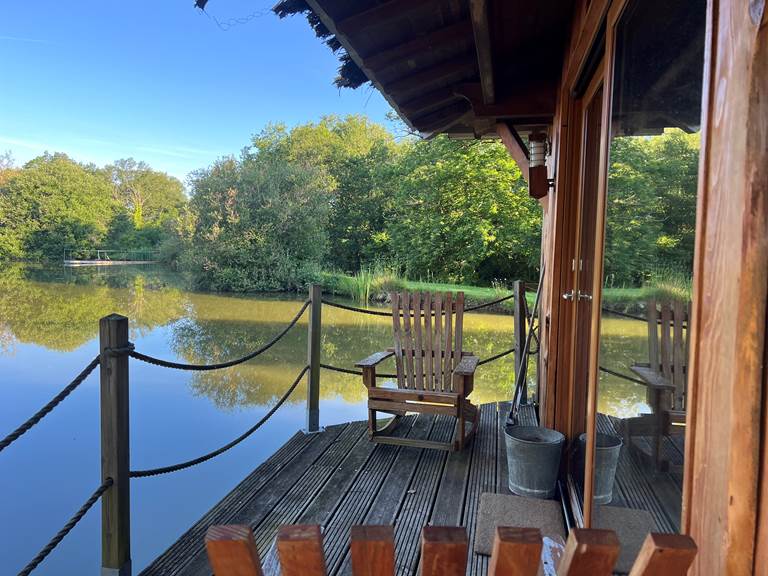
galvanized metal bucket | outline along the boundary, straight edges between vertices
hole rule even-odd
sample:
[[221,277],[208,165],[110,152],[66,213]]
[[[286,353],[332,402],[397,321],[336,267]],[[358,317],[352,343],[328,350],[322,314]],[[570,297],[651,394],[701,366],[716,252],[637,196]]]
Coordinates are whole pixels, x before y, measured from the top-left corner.
[[[598,433],[596,439],[595,464],[593,502],[598,505],[609,504],[612,500],[612,493],[618,461],[623,443],[620,437],[606,434]],[[578,466],[579,474],[583,487],[583,476],[586,446],[586,433],[579,435],[579,457]]]
[[509,477],[509,488],[513,493],[522,496],[545,499],[554,497],[560,462],[565,437],[561,433],[551,429],[533,426],[506,426],[505,431],[505,436]]

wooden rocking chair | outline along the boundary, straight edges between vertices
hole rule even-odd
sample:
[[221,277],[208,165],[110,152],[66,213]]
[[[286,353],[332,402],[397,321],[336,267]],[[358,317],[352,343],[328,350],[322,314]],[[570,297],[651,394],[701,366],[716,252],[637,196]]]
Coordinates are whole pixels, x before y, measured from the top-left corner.
[[[391,293],[394,347],[385,352],[378,352],[356,364],[363,371],[363,382],[368,390],[368,414],[369,436],[376,442],[460,451],[476,431],[479,412],[467,399],[473,388],[474,373],[479,359],[462,350],[464,299],[463,292],[456,293],[455,300],[451,293],[404,293]],[[449,415],[458,419],[452,442],[440,442],[397,437],[387,434],[406,412]],[[376,386],[376,367],[381,361],[394,356],[397,370],[397,388],[384,388]],[[376,415],[378,411],[393,414],[394,418],[383,429],[378,429]]]

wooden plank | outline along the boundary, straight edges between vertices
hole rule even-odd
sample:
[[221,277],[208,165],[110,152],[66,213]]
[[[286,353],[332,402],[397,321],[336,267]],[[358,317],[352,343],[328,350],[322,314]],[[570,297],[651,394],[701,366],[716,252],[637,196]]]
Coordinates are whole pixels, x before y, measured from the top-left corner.
[[359,34],[366,30],[372,26],[379,26],[395,19],[401,18],[405,16],[416,7],[410,0],[390,0],[390,1],[375,5],[371,8],[355,13],[339,21],[336,25],[339,32],[345,35],[351,36]]
[[[366,66],[375,69],[382,69],[391,64],[400,64],[410,58],[418,56],[426,50],[433,50],[455,42],[457,38],[468,37],[472,34],[472,23],[468,20],[461,20],[454,23],[419,36],[411,40],[386,49],[380,50],[364,59]],[[408,114],[407,106],[410,102],[405,102],[402,108]]]
[[453,349],[452,330],[453,310],[452,293],[448,292],[445,295],[445,331],[443,340],[444,342],[444,354],[441,385],[441,390],[446,391],[452,391],[452,359]]
[[216,504],[196,523],[141,573],[146,576],[170,573],[173,566],[185,566],[197,552],[207,530],[210,526],[230,522],[241,506],[261,490],[312,442],[318,439],[320,435],[308,435],[298,432],[277,451],[251,473],[226,496]]
[[403,348],[401,336],[401,311],[400,294],[393,291],[390,295],[392,314],[394,347],[398,387],[405,388],[405,379],[403,361]]
[[535,528],[519,528],[498,526],[496,530],[488,573],[488,576],[536,576],[541,562],[542,538],[540,530]]
[[394,530],[392,526],[352,526],[351,533],[350,554],[354,576],[393,576],[395,568]]
[[302,475],[280,499],[263,517],[259,523],[251,521],[250,525],[254,527],[256,542],[260,553],[266,554],[280,526],[295,523],[305,509],[309,507],[324,487],[335,478],[334,484],[339,481],[338,470],[344,468],[350,457],[356,462],[362,453],[364,459],[369,452],[369,445],[364,422],[356,422],[347,426],[345,430],[325,452],[307,467]]
[[442,331],[442,325],[444,321],[442,310],[442,293],[434,293],[435,310],[434,321],[434,331],[433,338],[435,358],[435,364],[433,390],[442,391],[442,356],[443,352]]
[[492,104],[496,101],[494,74],[491,41],[487,0],[470,0],[470,13],[477,57],[478,67],[482,89],[484,104]]
[[322,305],[322,286],[318,284],[312,284],[309,293],[309,299],[311,303],[309,310],[307,356],[307,364],[309,368],[307,375],[306,429],[309,432],[316,432],[320,430],[319,420],[320,380],[321,338],[322,323],[321,319]]
[[661,306],[661,340],[660,345],[661,363],[661,370],[662,374],[667,381],[672,381],[672,371],[671,360],[672,348],[670,340],[671,320],[671,309],[669,303],[663,302]]
[[688,535],[650,533],[647,536],[630,572],[630,576],[686,576],[697,552],[697,546]]
[[458,292],[456,298],[455,306],[456,312],[455,335],[454,341],[455,339],[454,353],[452,367],[456,370],[457,365],[463,360],[463,319],[465,303],[465,296],[464,292]]
[[430,414],[439,414],[455,416],[457,411],[456,407],[452,406],[424,403],[416,403],[400,402],[392,400],[385,400],[371,399],[368,403],[369,410],[370,409],[394,413],[409,411],[413,412],[417,411],[421,413]]
[[529,179],[529,163],[528,152],[522,141],[514,128],[510,123],[504,122],[498,122],[496,125],[496,131],[507,150],[517,164],[521,171],[522,175],[527,183]]
[[[498,418],[495,406],[491,404],[483,404],[480,408],[480,414],[478,422],[478,431],[471,445],[472,456],[462,524],[467,526],[470,550],[474,547],[476,519],[481,494],[485,492],[497,492],[496,476],[496,460],[498,435],[496,431],[497,419]],[[473,554],[470,558],[467,570],[468,575],[484,576],[487,572],[489,560],[487,556]]]
[[404,343],[404,359],[406,378],[406,387],[410,389],[415,389],[414,368],[414,351],[411,324],[411,318],[410,295],[408,292],[402,292],[401,297],[403,320],[403,332],[402,336]]
[[685,311],[683,302],[677,300],[673,302],[673,316],[674,320],[673,327],[673,381],[675,386],[674,403],[673,409],[680,410],[684,408],[684,402],[686,383],[684,370],[683,349],[683,326]]
[[425,299],[424,309],[425,313],[425,327],[424,325],[426,347],[425,345],[426,375],[425,390],[434,390],[434,357],[433,340],[432,325],[434,310],[433,312],[431,292],[427,291],[424,295]]
[[558,571],[558,576],[611,576],[614,566],[619,554],[620,545],[616,534],[611,530],[583,529],[575,528],[570,532]]
[[661,365],[661,360],[659,354],[658,316],[657,303],[655,299],[651,298],[647,303],[646,313],[647,319],[648,343],[649,363],[650,369],[658,372]]
[[[346,558],[346,572],[351,570],[349,559],[348,539],[350,527],[364,522],[372,524],[383,524],[388,523],[375,518],[366,521],[366,517],[370,512],[375,502],[379,512],[383,511],[392,500],[381,496],[381,492],[388,489],[387,481],[392,481],[393,475],[398,471],[395,466],[403,466],[402,451],[398,446],[374,444],[375,448],[373,453],[341,499],[340,504],[334,509],[329,518],[316,520],[324,526],[324,544],[328,571],[335,575]],[[428,418],[422,418],[420,423],[415,416],[407,416],[402,419],[402,424],[393,431],[394,436],[409,436],[425,438],[428,433],[427,424],[432,425]]]
[[[304,478],[311,466],[325,454],[328,449],[334,445],[343,433],[348,432],[349,424],[326,428],[324,432],[316,434],[316,439],[294,458],[256,494],[244,494],[240,497],[244,500],[231,510],[223,510],[222,519],[216,523],[227,524],[241,524],[258,527],[262,522],[294,487]],[[199,541],[191,543],[185,558],[180,559],[179,563],[186,563],[183,574],[205,574],[209,568],[203,545],[203,541],[201,537]],[[268,546],[264,545],[265,539],[258,529],[253,533],[258,545],[262,542],[262,554],[266,553]],[[275,532],[271,532],[272,538]]]
[[423,391],[413,392],[415,391],[386,388],[369,389],[368,397],[374,399],[386,399],[404,402],[407,400],[448,404],[452,406],[457,406],[459,401],[459,395],[452,393]]
[[374,367],[381,362],[389,357],[393,356],[394,352],[392,351],[380,351],[382,352],[377,352],[371,355],[365,359],[355,363],[355,367]]
[[461,527],[447,527],[425,526],[422,531],[421,547],[422,559],[422,576],[464,576],[467,562],[468,544],[466,530]]
[[[423,357],[424,353],[422,337],[422,325],[424,321],[422,314],[422,295],[419,291],[411,294],[413,299],[414,321],[414,330],[415,336],[414,349],[416,357],[415,360],[415,389],[425,389],[424,369],[423,364],[424,359]],[[427,311],[427,316],[430,314]]]
[[322,535],[319,525],[294,525],[292,526],[282,526],[279,530],[277,538],[277,547],[280,563],[282,576],[326,576],[326,569],[322,543]]
[[205,546],[211,567],[217,576],[263,576],[259,557],[251,529],[247,526],[239,525],[217,525],[209,528],[205,537]]
[[446,463],[440,481],[434,507],[429,518],[429,524],[439,526],[461,526],[469,473],[471,458],[471,450],[452,451],[448,454]]
[[450,80],[464,80],[474,75],[476,70],[476,58],[474,54],[465,53],[425,69],[419,70],[406,76],[387,83],[386,91],[399,100],[422,91],[431,89]]

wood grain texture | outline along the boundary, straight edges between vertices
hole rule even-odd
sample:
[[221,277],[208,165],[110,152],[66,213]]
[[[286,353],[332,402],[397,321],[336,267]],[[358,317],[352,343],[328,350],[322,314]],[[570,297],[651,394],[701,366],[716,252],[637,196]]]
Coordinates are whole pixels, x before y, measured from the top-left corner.
[[651,533],[647,536],[630,572],[630,576],[685,576],[697,552],[697,547],[690,537],[684,535]]
[[277,547],[280,563],[282,576],[326,576],[326,570],[320,526],[314,525],[293,525],[280,527],[277,537]]
[[587,529],[580,529],[576,528],[570,532],[558,571],[558,576],[611,576],[615,563],[618,558],[620,546],[618,539],[615,533],[609,530]]
[[462,527],[449,527],[425,526],[422,531],[421,544],[422,566],[422,576],[465,576],[467,563],[468,543],[466,529]]
[[499,526],[496,530],[488,573],[488,576],[535,576],[538,572],[541,560],[542,542],[542,536],[539,529],[506,527]]
[[211,567],[216,576],[263,576],[258,552],[252,531],[248,526],[240,525],[216,525],[209,528],[205,537],[205,544],[208,557]]
[[693,567],[693,574],[751,575],[764,544],[757,545],[758,519],[765,502],[759,499],[760,483],[760,447],[766,442],[766,430],[761,428],[762,397],[766,393],[764,374],[766,316],[766,287],[768,283],[768,144],[768,46],[768,30],[763,22],[754,23],[747,3],[724,0],[712,0],[708,4],[704,83],[704,105],[697,213],[697,234],[694,261],[694,290],[691,330],[683,523],[685,531],[700,545]]
[[350,551],[352,568],[354,576],[393,576],[395,568],[394,526],[358,526],[351,527]]

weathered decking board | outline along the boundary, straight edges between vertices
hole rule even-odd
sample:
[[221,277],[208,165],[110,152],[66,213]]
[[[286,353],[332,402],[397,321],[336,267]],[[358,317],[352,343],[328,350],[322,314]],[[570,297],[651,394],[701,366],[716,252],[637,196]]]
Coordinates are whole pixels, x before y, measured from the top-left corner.
[[[478,434],[462,453],[369,443],[363,422],[332,426],[322,433],[308,436],[298,433],[239,485],[165,552],[141,573],[145,576],[190,574],[195,576],[212,574],[204,549],[204,533],[211,524],[240,523],[252,526],[262,560],[269,566],[274,553],[273,541],[279,525],[293,523],[317,523],[323,527],[328,574],[350,574],[349,531],[353,524],[394,524],[399,575],[416,575],[419,562],[421,528],[426,524],[467,526],[471,544],[474,533],[474,517],[482,491],[507,492],[503,428],[508,405],[486,404],[481,406]],[[453,431],[453,420],[444,416],[419,415],[404,417],[394,433],[410,437],[442,441],[449,439]],[[487,558],[473,555],[468,564],[468,574],[481,575],[487,573]],[[536,422],[532,409],[524,409],[522,418],[527,424]]]

